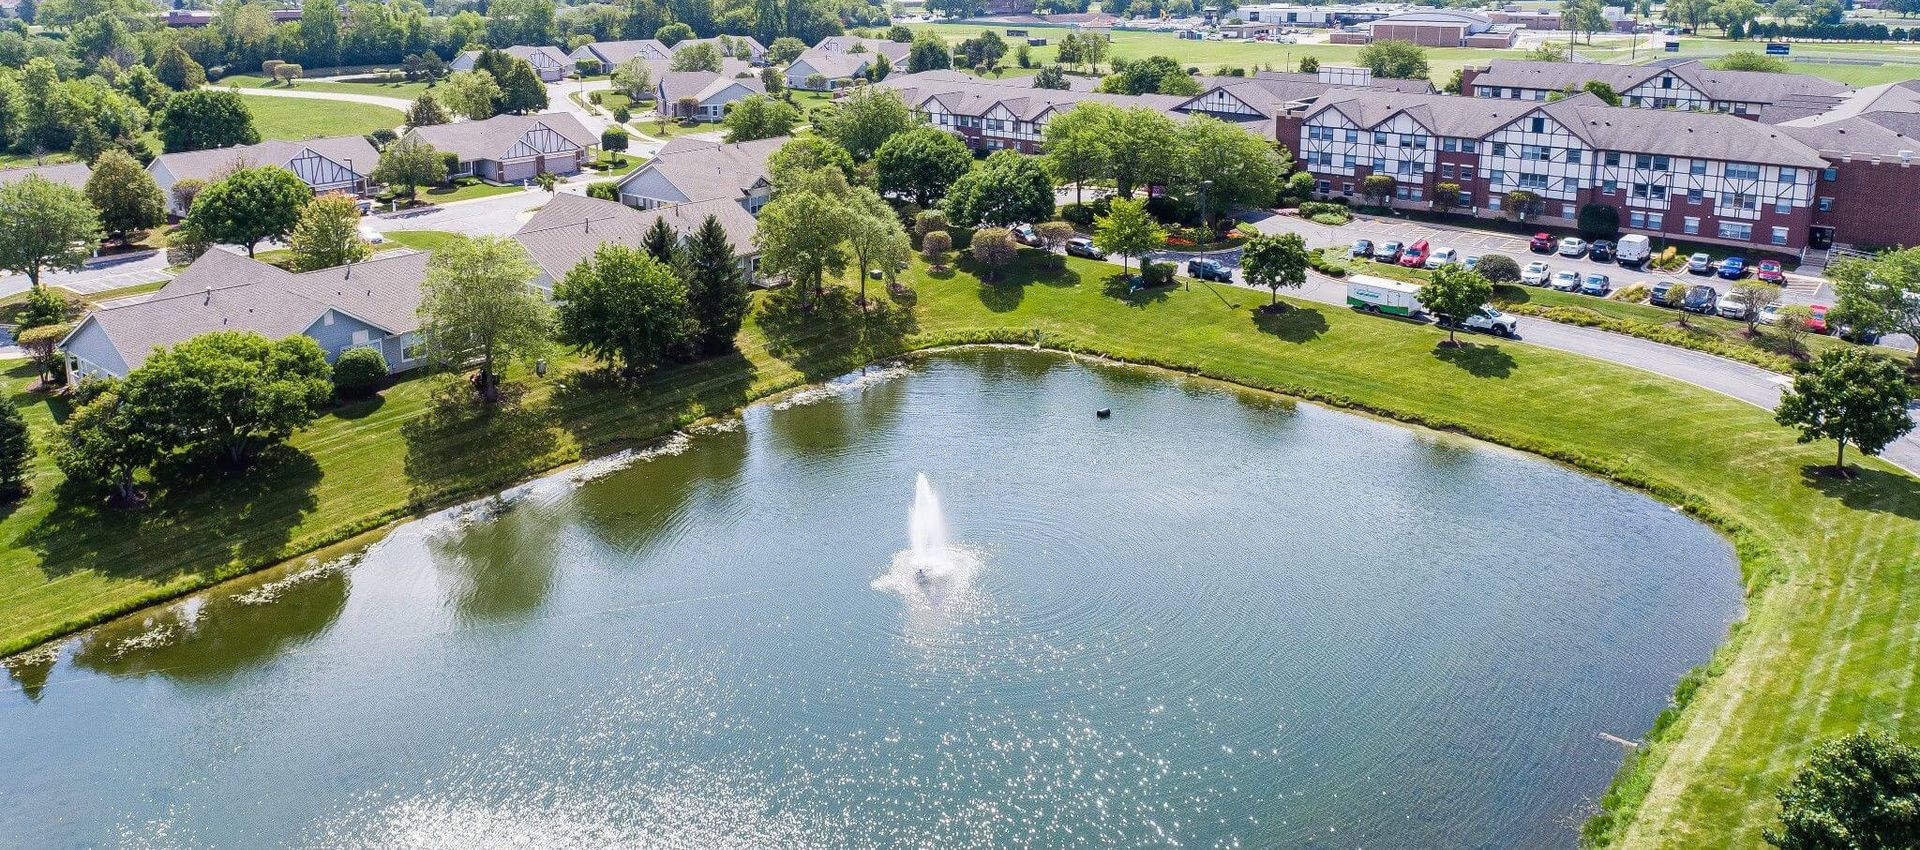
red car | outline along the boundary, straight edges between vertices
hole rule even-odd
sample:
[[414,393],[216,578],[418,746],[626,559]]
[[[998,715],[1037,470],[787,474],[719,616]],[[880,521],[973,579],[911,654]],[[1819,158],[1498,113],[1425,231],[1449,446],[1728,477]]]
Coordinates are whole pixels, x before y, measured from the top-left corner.
[[1828,333],[1827,314],[1828,306],[1816,304],[1808,306],[1812,315],[1807,324],[1807,329],[1813,333],[1822,334]]
[[1556,249],[1556,241],[1549,233],[1541,232],[1535,234],[1530,241],[1530,249],[1535,252],[1542,253],[1553,253]]
[[1399,261],[1399,265],[1412,268],[1421,268],[1424,264],[1430,249],[1428,240],[1420,240],[1408,247]]
[[1783,265],[1778,260],[1762,260],[1758,265],[1756,271],[1756,278],[1760,281],[1772,284],[1779,284],[1785,282]]

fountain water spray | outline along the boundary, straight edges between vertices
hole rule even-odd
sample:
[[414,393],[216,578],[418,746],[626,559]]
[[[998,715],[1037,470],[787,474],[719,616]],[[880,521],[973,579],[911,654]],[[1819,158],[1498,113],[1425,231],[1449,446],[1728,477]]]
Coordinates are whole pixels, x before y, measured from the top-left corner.
[[949,548],[947,529],[938,498],[925,474],[921,473],[917,478],[914,501],[910,509],[908,518],[911,561],[918,567],[938,566],[945,562]]
[[891,569],[871,583],[874,588],[896,592],[913,599],[930,602],[952,597],[966,590],[981,561],[976,554],[964,548],[953,546],[939,499],[925,473],[917,476],[914,499],[908,513],[908,548],[895,554]]

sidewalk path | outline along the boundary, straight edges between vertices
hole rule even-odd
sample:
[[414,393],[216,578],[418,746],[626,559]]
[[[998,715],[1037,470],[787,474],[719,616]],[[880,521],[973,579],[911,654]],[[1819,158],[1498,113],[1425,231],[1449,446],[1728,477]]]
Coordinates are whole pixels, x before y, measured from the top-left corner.
[[292,90],[277,88],[241,88],[237,91],[243,95],[255,95],[301,99],[327,100],[358,103],[393,108],[403,112],[411,106],[412,101],[407,99],[383,95],[332,92]]

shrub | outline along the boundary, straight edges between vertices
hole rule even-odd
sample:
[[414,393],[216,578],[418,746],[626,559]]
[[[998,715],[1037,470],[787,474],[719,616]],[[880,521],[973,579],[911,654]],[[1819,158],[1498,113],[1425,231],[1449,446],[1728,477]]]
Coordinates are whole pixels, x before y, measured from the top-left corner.
[[0,401],[0,499],[10,499],[24,493],[31,476],[30,464],[34,451],[29,429],[21,413],[10,401]]
[[1352,219],[1351,211],[1344,203],[1317,201],[1304,201],[1299,206],[1300,215],[1321,224],[1338,225],[1349,223]]
[[1495,254],[1483,255],[1475,270],[1489,281],[1496,283],[1519,281],[1521,270],[1516,260],[1503,254]]
[[1341,278],[1347,275],[1347,268],[1338,261],[1328,259],[1323,252],[1308,252],[1308,265],[1314,271],[1329,277]]
[[1311,216],[1308,220],[1321,224],[1331,226],[1340,226],[1351,222],[1352,218],[1350,214],[1342,212],[1343,213],[1323,213]]
[[1579,209],[1576,220],[1578,229],[1585,238],[1591,239],[1611,237],[1619,231],[1619,213],[1614,207],[1602,204],[1586,204]]
[[446,172],[449,176],[449,181],[451,182],[453,174],[458,171],[460,161],[459,154],[453,151],[445,151],[441,153]]
[[1158,286],[1171,284],[1174,280],[1176,268],[1175,264],[1142,260],[1142,276],[1146,286]]
[[613,201],[618,201],[618,181],[597,181],[589,184],[586,193],[588,197],[604,200]]
[[388,366],[380,350],[368,347],[351,348],[339,355],[332,367],[332,378],[337,394],[343,398],[359,398],[371,394],[388,376]]
[[613,109],[613,118],[616,123],[621,124],[627,124],[631,119],[631,113],[628,107],[624,106],[620,106]]
[[1617,290],[1607,297],[1613,300],[1636,303],[1646,303],[1650,297],[1650,288],[1642,283],[1635,283]]
[[940,264],[949,250],[951,250],[953,241],[947,231],[937,230],[922,234],[921,249],[923,255],[929,263]]
[[1061,208],[1060,213],[1061,218],[1078,226],[1083,229],[1091,228],[1096,216],[1105,216],[1110,210],[1110,198],[1101,198],[1089,203],[1069,204]]
[[383,149],[398,139],[398,134],[394,129],[382,128],[375,130],[367,135],[368,142],[377,149]]
[[604,92],[600,91],[593,91],[588,94],[588,98],[591,104],[596,105],[601,105],[603,102],[603,96]]

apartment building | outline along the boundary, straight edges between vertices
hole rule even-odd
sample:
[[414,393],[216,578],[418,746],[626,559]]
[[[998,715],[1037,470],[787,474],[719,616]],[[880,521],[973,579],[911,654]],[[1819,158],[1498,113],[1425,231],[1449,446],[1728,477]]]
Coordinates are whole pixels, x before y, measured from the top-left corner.
[[987,80],[951,71],[932,71],[891,76],[876,85],[898,91],[908,107],[932,126],[959,136],[972,148],[987,150],[1011,149],[1026,153],[1039,153],[1046,123],[1050,118],[1083,102],[1103,102],[1122,107],[1148,107],[1171,113],[1192,98],[1173,95],[1147,95],[1133,96],[1082,91],[1032,88],[1030,80]]
[[1479,98],[1545,101],[1555,94],[1578,90],[1590,82],[1603,82],[1620,95],[1622,106],[1643,108],[1725,112],[1758,119],[1764,110],[1777,104],[1823,102],[1829,107],[1851,91],[1847,86],[1823,78],[1799,74],[1716,70],[1696,60],[1646,65],[1625,65],[1500,59],[1483,68],[1468,68],[1463,70],[1463,92]]
[[1571,227],[1582,205],[1598,203],[1616,208],[1624,230],[1691,241],[1766,246],[1787,252],[1808,246],[1816,201],[1815,184],[1827,164],[1815,148],[1779,129],[1729,115],[1610,107],[1588,94],[1545,103],[1374,92],[1329,94],[1278,119],[1277,135],[1296,143],[1301,165],[1316,176],[1319,195],[1355,196],[1369,174],[1386,174],[1396,178],[1394,205],[1429,208],[1441,183],[1459,186],[1449,205],[1462,212],[1487,217],[1509,216],[1508,193],[1524,189],[1537,199],[1529,218]]

